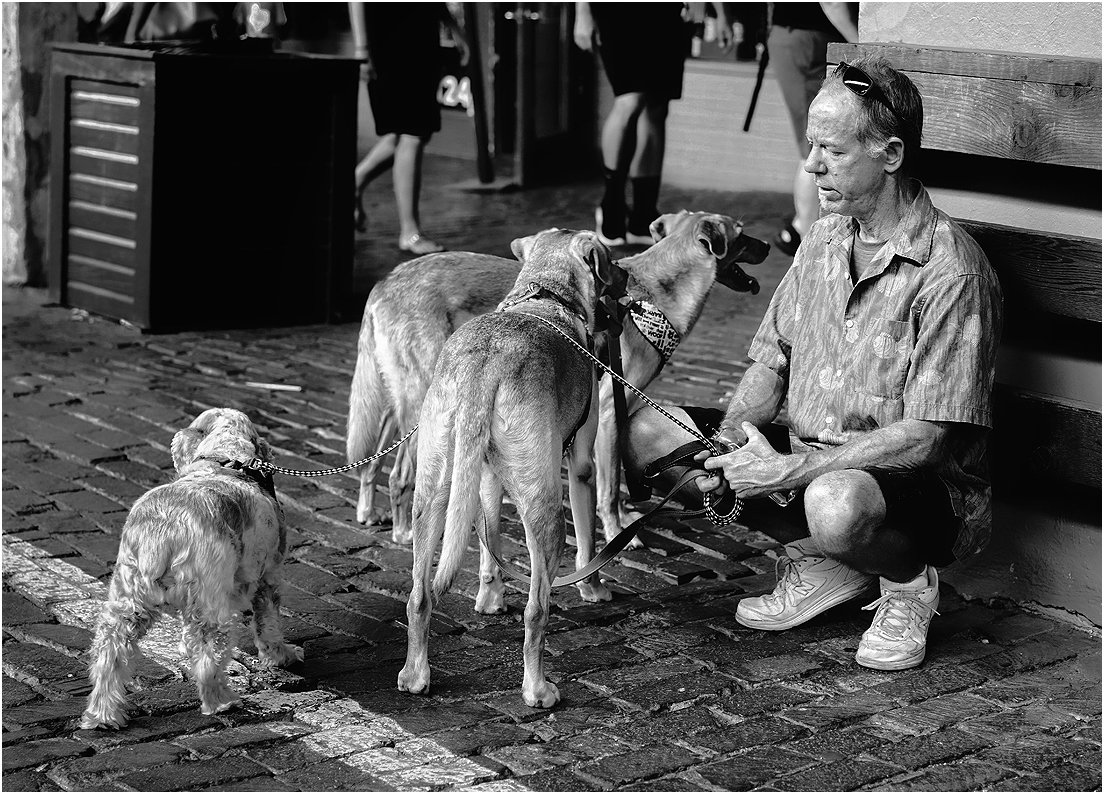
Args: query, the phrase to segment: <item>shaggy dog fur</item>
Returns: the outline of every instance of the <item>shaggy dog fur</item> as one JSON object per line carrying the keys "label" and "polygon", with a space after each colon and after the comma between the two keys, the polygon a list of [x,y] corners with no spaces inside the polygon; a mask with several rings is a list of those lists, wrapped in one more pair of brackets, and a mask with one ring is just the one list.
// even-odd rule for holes
{"label": "shaggy dog fur", "polygon": [[239,698],[226,684],[225,671],[243,611],[250,609],[259,658],[268,665],[283,665],[302,659],[302,651],[285,643],[280,629],[277,591],[285,548],[284,516],[269,482],[264,487],[243,471],[223,466],[221,462],[269,458],[271,452],[244,413],[226,407],[206,410],[172,440],[171,451],[178,479],[149,491],[134,504],[125,523],[109,592],[98,622],[91,650],[90,677],[93,687],[80,723],[82,728],[123,727],[128,722],[126,689],[139,653],[137,642],[162,613],[179,613],[183,622],[181,649],[190,659],[204,715],[229,709]]}

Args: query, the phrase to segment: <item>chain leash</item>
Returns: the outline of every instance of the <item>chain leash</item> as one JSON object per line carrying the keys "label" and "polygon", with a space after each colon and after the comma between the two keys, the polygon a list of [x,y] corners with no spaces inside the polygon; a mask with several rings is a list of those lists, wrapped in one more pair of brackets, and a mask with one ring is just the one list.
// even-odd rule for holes
{"label": "chain leash", "polygon": [[[551,328],[563,337],[582,353],[593,361],[613,378],[636,394],[646,404],[702,442],[707,449],[715,456],[723,454],[725,451],[719,448],[715,440],[710,439],[678,419],[642,391],[618,374],[595,356],[571,336],[556,325],[540,316],[524,312],[518,312],[534,318]],[[709,493],[703,493],[704,514],[718,527],[732,522],[739,518],[744,506],[743,501],[736,498],[732,511],[723,517],[714,510]]]}
{"label": "chain leash", "polygon": [[245,464],[244,468],[255,470],[260,472],[264,475],[280,474],[301,477],[321,477],[337,474],[348,471],[385,456],[409,439],[418,428],[417,422],[404,436],[388,447],[359,461],[338,467],[319,470],[298,470],[283,467],[255,458]]}

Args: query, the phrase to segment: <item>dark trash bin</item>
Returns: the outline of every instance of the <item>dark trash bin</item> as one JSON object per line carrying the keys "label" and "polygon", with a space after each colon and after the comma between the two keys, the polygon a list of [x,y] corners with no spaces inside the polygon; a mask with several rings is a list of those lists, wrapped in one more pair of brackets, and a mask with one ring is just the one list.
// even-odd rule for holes
{"label": "dark trash bin", "polygon": [[51,70],[52,124],[50,295],[56,302],[128,321],[145,330],[162,331],[323,323],[340,319],[352,282],[352,230],[358,64],[350,59],[275,52],[247,40],[238,46],[159,41],[131,46],[54,44]]}

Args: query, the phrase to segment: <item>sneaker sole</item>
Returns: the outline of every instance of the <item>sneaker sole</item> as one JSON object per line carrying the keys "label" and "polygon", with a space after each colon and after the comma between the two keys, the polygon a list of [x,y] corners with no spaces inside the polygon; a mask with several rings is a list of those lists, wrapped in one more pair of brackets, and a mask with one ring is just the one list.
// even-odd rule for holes
{"label": "sneaker sole", "polygon": [[874,660],[869,660],[861,658],[858,652],[855,658],[857,664],[870,669],[888,671],[894,671],[910,669],[919,666],[925,659],[925,651],[923,648],[918,655],[900,660],[887,662]]}
{"label": "sneaker sole", "polygon": [[786,620],[780,621],[772,619],[758,619],[741,616],[738,611],[735,615],[735,620],[744,627],[772,631],[780,631],[790,629],[802,624],[832,608],[857,597],[867,591],[873,584],[875,580],[864,584],[861,588],[838,592],[810,610]]}

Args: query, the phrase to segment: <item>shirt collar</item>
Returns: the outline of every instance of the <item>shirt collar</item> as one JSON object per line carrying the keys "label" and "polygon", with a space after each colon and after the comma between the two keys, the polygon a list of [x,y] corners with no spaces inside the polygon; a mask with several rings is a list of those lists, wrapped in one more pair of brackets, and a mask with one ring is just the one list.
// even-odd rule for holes
{"label": "shirt collar", "polygon": [[[901,258],[923,268],[931,258],[938,217],[929,195],[919,181],[911,180],[916,190],[915,198],[890,238],[879,259],[889,256],[886,261],[890,262],[895,258]],[[856,230],[857,223],[852,217],[840,216],[830,235],[830,243],[839,246],[850,246],[852,237]]]}

